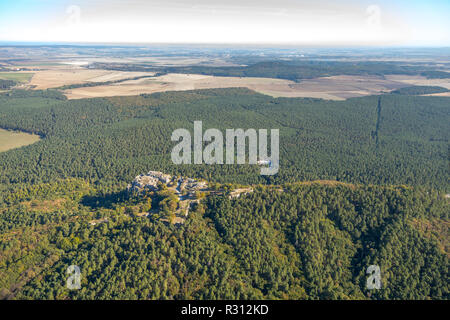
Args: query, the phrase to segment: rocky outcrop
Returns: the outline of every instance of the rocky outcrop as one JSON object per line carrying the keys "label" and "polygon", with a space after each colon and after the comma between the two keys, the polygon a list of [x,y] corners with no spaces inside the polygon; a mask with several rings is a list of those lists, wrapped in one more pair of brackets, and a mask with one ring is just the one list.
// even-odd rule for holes
{"label": "rocky outcrop", "polygon": [[193,192],[207,188],[207,182],[190,178],[173,176],[157,171],[150,171],[146,174],[142,174],[138,176],[129,184],[127,188],[129,192],[135,192],[140,193],[145,190],[153,191],[158,189],[158,184],[161,183],[167,185],[172,184],[174,188],[176,193],[181,193],[184,189],[189,193]]}
{"label": "rocky outcrop", "polygon": [[151,191],[157,189],[159,183],[167,184],[171,182],[173,178],[171,175],[168,175],[161,172],[155,171],[149,171],[146,175],[142,174],[136,177],[132,182],[132,183],[128,185],[128,191],[135,192],[141,192],[146,189]]}

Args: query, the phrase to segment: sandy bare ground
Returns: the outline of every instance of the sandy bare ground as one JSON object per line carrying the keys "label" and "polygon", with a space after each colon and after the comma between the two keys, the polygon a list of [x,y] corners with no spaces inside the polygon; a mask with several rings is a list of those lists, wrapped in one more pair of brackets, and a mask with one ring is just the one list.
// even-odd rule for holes
{"label": "sandy bare ground", "polygon": [[64,91],[68,99],[134,95],[166,91],[177,91],[216,88],[243,87],[265,94],[276,97],[309,97],[333,100],[344,100],[348,98],[387,92],[411,85],[405,82],[392,80],[374,76],[341,76],[325,77],[305,80],[299,83],[281,79],[259,78],[222,77],[188,74],[169,74],[155,78],[125,81],[117,84],[78,88]]}
{"label": "sandy bare ground", "polygon": [[147,75],[152,75],[155,73],[147,72],[127,72],[103,70],[81,68],[77,66],[54,66],[34,72],[35,73],[29,84],[36,90],[60,87],[64,85],[77,84],[89,82],[98,82],[113,81]]}

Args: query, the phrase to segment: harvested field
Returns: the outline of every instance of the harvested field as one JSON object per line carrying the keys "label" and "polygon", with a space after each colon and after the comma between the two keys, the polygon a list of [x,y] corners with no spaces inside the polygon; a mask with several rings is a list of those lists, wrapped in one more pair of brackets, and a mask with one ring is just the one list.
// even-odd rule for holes
{"label": "harvested field", "polygon": [[343,75],[339,76],[323,77],[320,78],[304,80],[289,86],[291,90],[288,96],[293,97],[307,97],[320,98],[334,100],[344,100],[348,98],[361,96],[378,94],[391,91],[408,85],[402,83],[388,80],[381,77],[373,76],[352,76]]}
{"label": "harvested field", "polygon": [[285,80],[261,78],[249,78],[221,77],[187,74],[170,74],[149,79],[130,80],[116,84],[91,87],[78,88],[65,91],[66,96],[71,99],[128,95],[136,95],[144,93],[150,93],[168,91],[177,91],[201,89],[213,88],[246,87],[258,91],[258,87],[268,88],[278,88],[281,90],[288,87],[293,82]]}
{"label": "harvested field", "polygon": [[77,99],[84,98],[134,95],[166,91],[177,91],[216,88],[245,87],[255,91],[275,97],[309,97],[333,100],[344,100],[348,98],[382,93],[409,86],[409,84],[372,76],[341,76],[325,77],[305,80],[299,83],[287,80],[280,79],[241,77],[221,77],[191,74],[168,74],[156,78],[125,81],[117,84],[78,88],[64,91],[68,99]]}
{"label": "harvested field", "polygon": [[33,88],[38,90],[43,89],[54,88],[72,84],[79,84],[91,82],[100,82],[113,81],[137,77],[146,75],[150,76],[154,74],[150,72],[134,72],[112,71],[108,70],[86,69],[75,66],[54,66],[56,67],[47,68],[36,72],[30,83]]}
{"label": "harvested field", "polygon": [[424,96],[431,96],[446,97],[450,97],[450,92],[445,92],[441,93],[428,94],[422,95]]}
{"label": "harvested field", "polygon": [[114,71],[110,71],[109,73],[93,78],[86,80],[89,82],[104,82],[121,80],[125,79],[129,79],[137,77],[148,76],[152,76],[155,74],[151,72],[130,72]]}
{"label": "harvested field", "polygon": [[[446,79],[429,79],[420,76],[392,75],[383,77],[379,76],[351,76],[345,75],[307,79],[297,83],[292,81],[281,79],[242,77],[224,77],[193,74],[168,74],[158,77],[124,81],[119,83],[107,84],[91,87],[83,87],[65,90],[65,94],[70,99],[119,96],[126,96],[167,91],[178,91],[217,88],[244,87],[260,93],[276,97],[308,97],[332,100],[344,100],[348,98],[384,93],[404,87],[415,85],[422,85],[439,86],[450,89],[450,81]],[[64,85],[114,81],[155,75],[151,72],[132,72],[91,69],[87,69],[74,65],[45,67],[35,73],[29,84],[35,89],[43,89],[60,87]],[[435,94],[441,96],[448,96],[448,94]]]}
{"label": "harvested field", "polygon": [[227,60],[222,58],[212,57],[204,57],[182,56],[141,56],[137,57],[99,57],[89,58],[89,62],[108,63],[119,63],[140,64],[152,66],[191,66],[195,65],[212,66],[220,67],[223,66],[238,66],[238,65]]}
{"label": "harvested field", "polygon": [[182,57],[184,56],[176,57],[160,57],[148,56],[150,57],[145,57],[131,58],[130,60],[136,63],[143,63],[151,65],[166,66],[187,66],[196,65],[221,66],[235,66],[237,65],[219,58],[197,57]]}
{"label": "harvested field", "polygon": [[450,79],[427,79],[426,77],[420,76],[395,75],[386,75],[385,78],[392,81],[397,82],[408,84],[408,86],[414,85],[417,86],[438,86],[446,88],[450,90]]}
{"label": "harvested field", "polygon": [[77,84],[82,83],[92,78],[98,77],[104,75],[108,73],[108,71],[102,70],[91,70],[72,67],[62,66],[64,67],[54,67],[47,69],[43,69],[36,72],[35,76],[31,80],[30,84],[36,90],[60,87],[60,86],[72,84]]}

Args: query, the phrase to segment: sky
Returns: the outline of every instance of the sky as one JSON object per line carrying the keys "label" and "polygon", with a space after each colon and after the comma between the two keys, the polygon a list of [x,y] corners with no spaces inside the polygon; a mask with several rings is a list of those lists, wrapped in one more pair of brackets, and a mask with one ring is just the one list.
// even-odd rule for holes
{"label": "sky", "polygon": [[131,43],[270,44],[327,46],[450,46],[450,0],[389,0],[370,1],[362,0],[238,0],[125,0],[71,0],[0,0],[0,41],[39,42]]}

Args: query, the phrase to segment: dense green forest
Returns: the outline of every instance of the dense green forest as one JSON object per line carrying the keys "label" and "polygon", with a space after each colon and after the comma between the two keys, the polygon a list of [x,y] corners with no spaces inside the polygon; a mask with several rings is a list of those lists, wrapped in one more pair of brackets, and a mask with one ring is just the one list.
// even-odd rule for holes
{"label": "dense green forest", "polygon": [[448,92],[449,90],[443,87],[435,86],[410,86],[412,87],[407,87],[398,89],[391,92],[391,94],[412,95],[421,95],[426,94],[441,93]]}
{"label": "dense green forest", "polygon": [[12,80],[8,80],[0,79],[0,89],[9,89],[17,84],[16,82]]}
{"label": "dense green forest", "polygon": [[160,73],[187,73],[220,76],[278,78],[296,81],[312,78],[339,75],[368,75],[379,76],[397,74],[420,75],[431,79],[438,78],[450,78],[450,73],[427,68],[421,65],[406,65],[401,63],[376,61],[372,62],[365,62],[357,61],[353,62],[333,61],[309,60],[305,61],[299,60],[291,61],[263,61],[242,66],[230,66],[224,67],[202,66],[160,67],[143,64],[99,63],[92,64],[91,68],[106,69],[124,71],[156,71]]}
{"label": "dense green forest", "polygon": [[[232,200],[224,196],[208,196],[191,214],[184,225],[171,225],[155,219],[125,215],[126,196],[103,195],[103,201],[87,205],[94,196],[101,200],[102,191],[81,180],[70,179],[51,183],[10,189],[2,193],[0,253],[0,293],[3,298],[48,299],[331,299],[448,299],[448,230],[438,229],[448,222],[448,202],[439,193],[404,187],[370,187],[331,183],[289,184],[276,187],[256,186],[255,192]],[[375,293],[365,289],[365,269],[373,263],[381,266],[383,288]],[[74,263],[82,269],[82,290],[68,290],[65,286],[66,268]],[[104,222],[93,226],[93,218]]]}
{"label": "dense green forest", "polygon": [[[91,182],[108,184],[127,183],[138,174],[152,169],[174,174],[203,178],[209,181],[243,183],[280,183],[324,179],[356,183],[425,185],[443,190],[448,188],[448,179],[445,173],[448,168],[449,110],[450,100],[444,97],[421,97],[397,95],[388,95],[349,99],[345,101],[328,101],[317,99],[272,98],[244,89],[218,89],[188,92],[172,92],[138,96],[101,99],[63,100],[64,96],[55,91],[29,93],[22,91],[0,95],[0,127],[38,134],[46,138],[33,145],[0,154],[0,184],[48,182],[57,178],[78,177]],[[222,129],[231,128],[280,129],[280,170],[276,176],[260,176],[258,166],[227,165],[205,166],[191,165],[175,166],[170,159],[170,152],[175,144],[170,141],[171,132],[178,128],[192,128],[194,120],[202,120],[204,128],[212,127]]]}
{"label": "dense green forest", "polygon": [[249,77],[257,77],[278,78],[296,81],[312,78],[328,76],[343,75],[370,75],[379,76],[397,74],[421,75],[430,78],[450,78],[450,73],[444,72],[421,71],[423,67],[411,66],[406,66],[398,63],[378,62],[348,62],[326,61],[263,61],[248,66],[232,67],[203,67],[199,66],[179,67],[174,67],[162,69],[167,72],[178,73],[189,73],[222,76]]}
{"label": "dense green forest", "polygon": [[[0,298],[31,299],[368,299],[448,299],[448,212],[448,151],[450,102],[448,98],[390,94],[337,101],[303,98],[271,98],[243,88],[159,93],[141,96],[69,100],[56,90],[36,91],[15,90],[0,95],[0,128],[38,133],[43,139],[32,145],[0,153]],[[194,120],[202,120],[204,128],[280,128],[280,170],[276,176],[261,176],[256,165],[173,165],[170,159],[172,130],[179,128],[192,129]],[[128,195],[125,187],[135,176],[150,170],[205,179],[223,191],[209,194],[191,211],[184,224],[170,224],[157,215],[141,216],[134,215],[132,208],[171,211],[170,194],[157,193],[151,206],[147,197]],[[381,290],[369,291],[365,288],[366,267],[373,264],[380,265],[383,285]],[[77,264],[82,270],[82,289],[69,291],[65,286],[67,266]],[[252,186],[255,192],[230,200],[231,183]]]}

